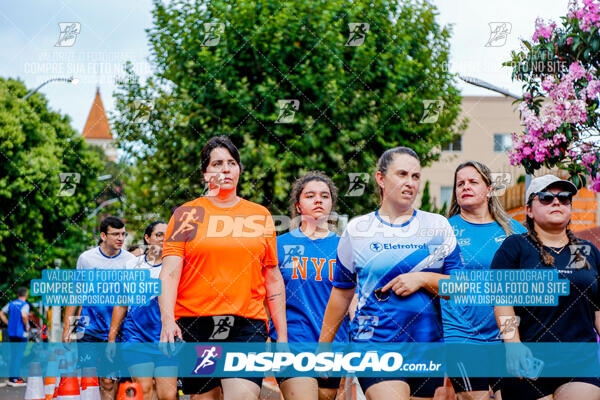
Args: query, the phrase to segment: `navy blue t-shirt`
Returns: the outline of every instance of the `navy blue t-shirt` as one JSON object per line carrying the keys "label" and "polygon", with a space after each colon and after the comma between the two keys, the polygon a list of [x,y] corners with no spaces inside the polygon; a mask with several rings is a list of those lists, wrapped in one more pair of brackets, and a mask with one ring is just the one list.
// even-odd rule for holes
{"label": "navy blue t-shirt", "polygon": [[[515,314],[520,317],[519,334],[522,342],[596,342],[596,334],[594,326],[595,312],[600,310],[600,286],[599,282],[600,252],[593,244],[583,239],[576,245],[566,246],[557,254],[546,247],[546,251],[554,257],[555,265],[549,266],[544,265],[539,252],[527,234],[511,235],[505,240],[496,253],[492,262],[491,269],[557,269],[560,279],[568,279],[570,283],[570,294],[559,298],[557,306],[514,307]],[[588,262],[590,269],[584,267],[581,263],[575,262],[574,253],[576,249],[581,250]]]}

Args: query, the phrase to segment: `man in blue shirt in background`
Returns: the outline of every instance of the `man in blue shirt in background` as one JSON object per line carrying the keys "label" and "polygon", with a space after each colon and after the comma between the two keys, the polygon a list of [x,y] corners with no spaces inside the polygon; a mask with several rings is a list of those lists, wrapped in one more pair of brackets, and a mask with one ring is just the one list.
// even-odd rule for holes
{"label": "man in blue shirt in background", "polygon": [[[0,318],[4,323],[8,325],[7,331],[10,342],[27,342],[29,327],[28,319],[29,315],[30,307],[27,301],[28,291],[26,287],[19,287],[17,291],[17,298],[4,306],[0,312]],[[8,383],[11,387],[25,386],[24,380],[19,375],[23,353],[19,345],[11,345],[11,352],[10,377]]]}

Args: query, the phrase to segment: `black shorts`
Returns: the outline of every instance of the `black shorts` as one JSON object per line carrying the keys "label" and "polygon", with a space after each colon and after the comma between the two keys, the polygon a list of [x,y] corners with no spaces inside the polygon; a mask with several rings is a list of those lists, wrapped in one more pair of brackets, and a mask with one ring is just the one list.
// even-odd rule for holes
{"label": "black shorts", "polygon": [[[325,378],[317,377],[317,383],[319,388],[330,389],[338,389],[340,385],[341,379],[341,377],[335,377]],[[280,386],[282,382],[283,382],[288,379],[290,379],[293,377],[276,377],[277,382]]]}
{"label": "black shorts", "polygon": [[596,377],[590,378],[576,378],[538,378],[537,380],[512,378],[503,378],[500,383],[503,400],[511,400],[515,399],[522,400],[534,400],[554,393],[561,385],[572,382],[582,382],[591,384],[600,388],[600,378]]}
{"label": "black shorts", "polygon": [[[184,342],[266,342],[267,338],[267,327],[265,321],[261,320],[228,315],[221,316],[197,317],[182,317],[177,320],[177,323],[181,329]],[[210,378],[182,377],[183,392],[186,394],[201,394],[212,390],[221,385],[221,378],[216,377]],[[242,378],[256,383],[260,388],[263,377],[251,378]]]}
{"label": "black shorts", "polygon": [[472,377],[451,377],[449,378],[456,393],[466,392],[473,391],[487,391],[491,388],[494,393],[500,389],[500,383],[502,379],[498,378]]}
{"label": "black shorts", "polygon": [[407,382],[410,388],[411,397],[433,397],[437,388],[443,386],[443,377],[429,377],[431,378],[423,377],[408,378],[394,377],[387,377],[383,378],[375,377],[359,377],[358,379],[364,394],[370,386],[380,382],[394,380]]}

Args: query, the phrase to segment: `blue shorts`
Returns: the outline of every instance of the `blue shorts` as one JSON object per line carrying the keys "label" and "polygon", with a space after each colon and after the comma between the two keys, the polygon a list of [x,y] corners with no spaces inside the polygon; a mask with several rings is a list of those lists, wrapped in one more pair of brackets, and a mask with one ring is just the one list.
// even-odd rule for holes
{"label": "blue shorts", "polygon": [[144,349],[144,351],[139,351],[127,348],[127,343],[122,344],[121,356],[128,368],[136,365],[150,363],[154,364],[155,368],[164,366],[177,367],[178,363],[177,358],[172,357],[168,357],[158,349]]}

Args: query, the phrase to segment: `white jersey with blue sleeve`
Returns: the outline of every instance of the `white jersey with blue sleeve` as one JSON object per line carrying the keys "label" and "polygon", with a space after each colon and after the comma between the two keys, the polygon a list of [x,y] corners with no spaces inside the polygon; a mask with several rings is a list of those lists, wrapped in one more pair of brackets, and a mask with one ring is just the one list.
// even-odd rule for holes
{"label": "white jersey with blue sleeve", "polygon": [[356,316],[351,325],[351,340],[359,342],[435,342],[442,341],[443,332],[441,321],[439,297],[422,288],[406,297],[397,296],[392,290],[384,293],[376,292],[398,275],[413,272],[431,272],[446,274],[462,266],[460,251],[452,229],[446,218],[438,214],[415,210],[410,220],[401,225],[391,224],[381,219],[377,211],[351,220],[339,241],[333,286],[340,288],[353,288],[358,285],[358,302]]}
{"label": "white jersey with blue sleeve", "polygon": [[[83,331],[83,334],[91,336],[97,339],[107,341],[113,309],[113,305],[104,305],[100,306],[82,306],[81,315],[78,321],[77,328],[79,332]],[[118,254],[112,257],[106,256],[99,246],[86,251],[79,256],[76,269],[125,269],[127,262],[135,258],[135,256],[124,250],[120,250]]]}

